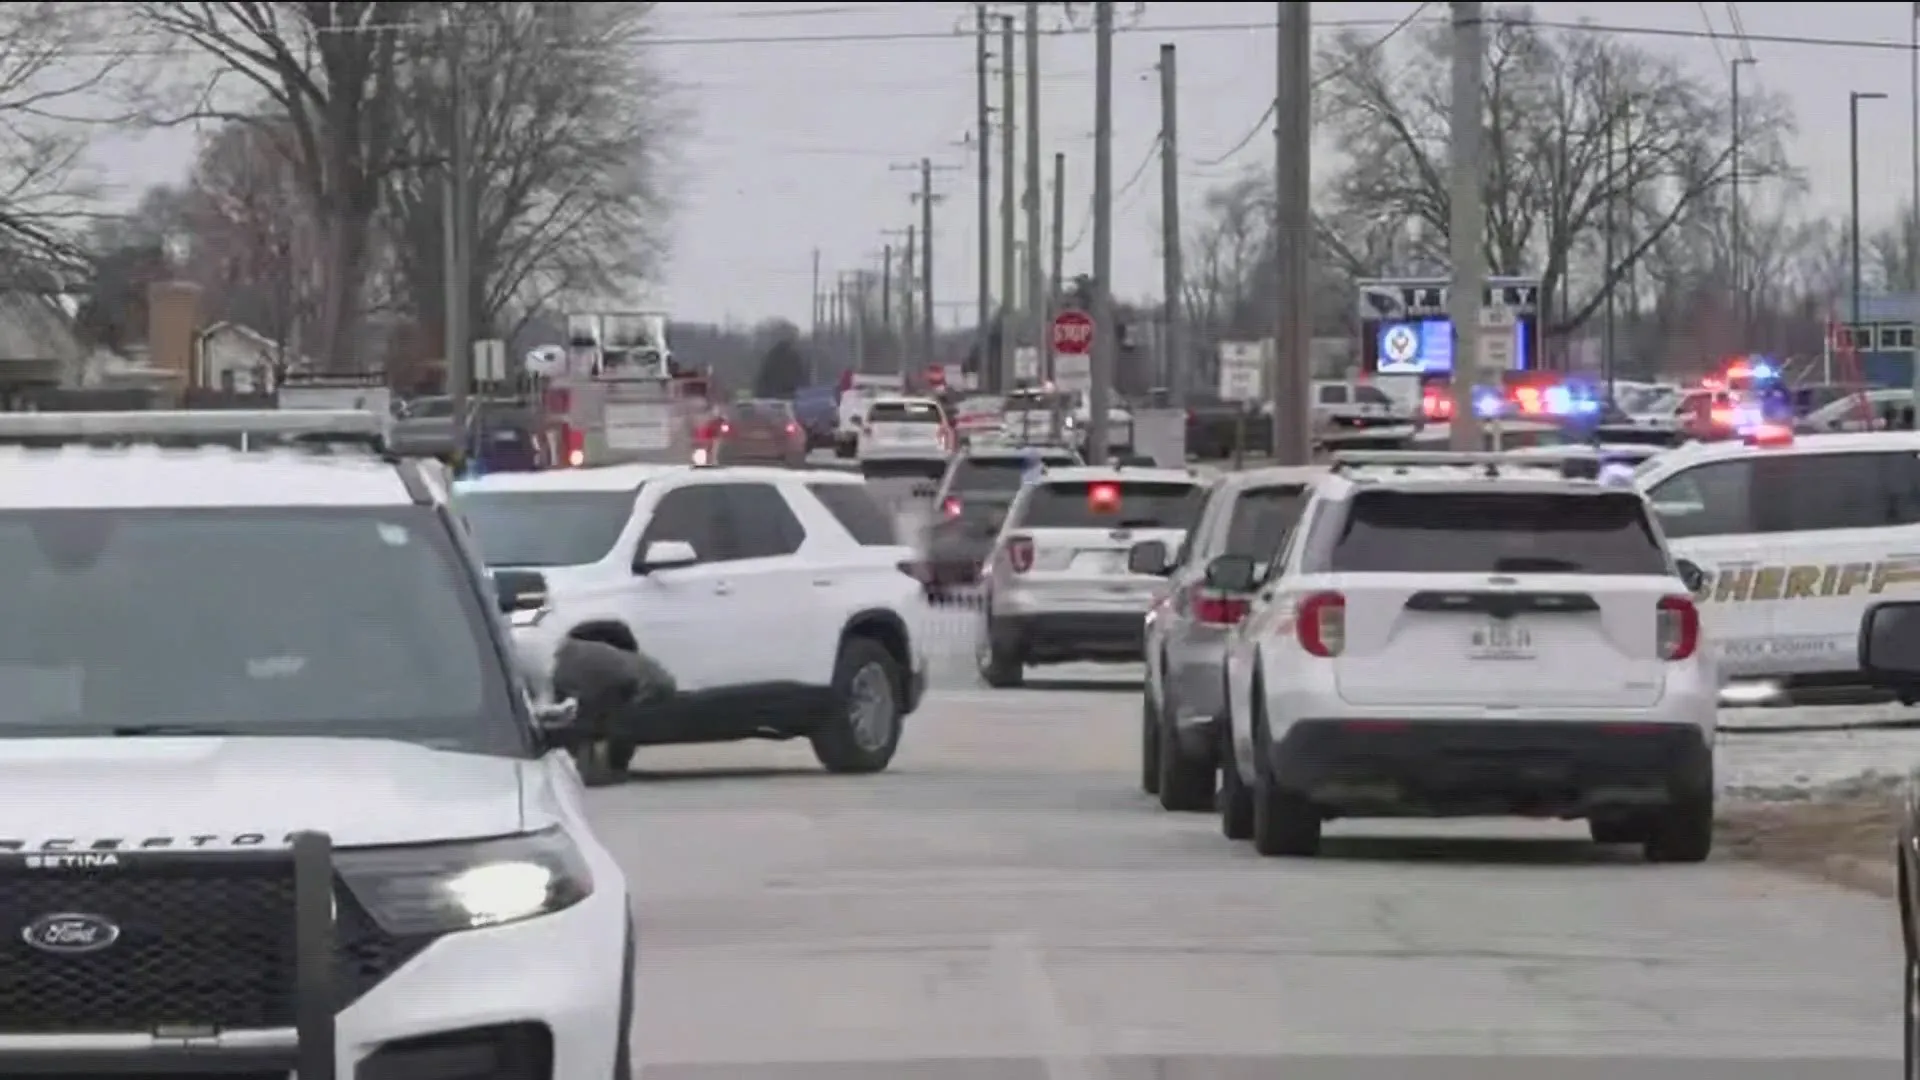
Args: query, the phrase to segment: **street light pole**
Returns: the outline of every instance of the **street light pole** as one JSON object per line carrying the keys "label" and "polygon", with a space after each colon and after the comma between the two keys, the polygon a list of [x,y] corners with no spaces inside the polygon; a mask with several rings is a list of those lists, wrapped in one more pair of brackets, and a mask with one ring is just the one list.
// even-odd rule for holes
{"label": "street light pole", "polygon": [[1745,339],[1750,330],[1751,316],[1748,299],[1749,293],[1743,277],[1745,268],[1741,180],[1743,127],[1742,123],[1741,68],[1755,63],[1755,58],[1735,57],[1730,64],[1731,84],[1731,134],[1730,161],[1731,175],[1730,240],[1730,277],[1734,295],[1735,313],[1740,327],[1743,349],[1751,344]]}
{"label": "street light pole", "polygon": [[1862,317],[1861,292],[1862,286],[1859,121],[1859,106],[1862,101],[1882,100],[1887,97],[1886,93],[1853,91],[1849,96],[1850,231],[1850,312],[1849,335],[1856,333]]}

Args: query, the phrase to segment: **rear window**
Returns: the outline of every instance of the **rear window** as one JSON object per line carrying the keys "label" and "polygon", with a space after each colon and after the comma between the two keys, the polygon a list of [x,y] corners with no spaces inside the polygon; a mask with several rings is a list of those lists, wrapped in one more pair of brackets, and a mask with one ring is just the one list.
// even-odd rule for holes
{"label": "rear window", "polygon": [[[1002,458],[963,458],[955,469],[949,489],[951,493],[961,494],[975,492],[1003,492],[1010,495],[1019,489],[1028,466],[1021,458],[1006,457]],[[1056,466],[1072,464],[1075,460],[1067,454],[1049,454],[1039,457],[1041,465]]]}
{"label": "rear window", "polygon": [[783,401],[756,401],[735,402],[728,411],[734,418],[744,420],[762,420],[784,422],[791,418],[792,412],[790,405]]}
{"label": "rear window", "polygon": [[1307,498],[1304,488],[1297,484],[1252,489],[1242,493],[1235,501],[1229,522],[1223,553],[1245,555],[1266,559],[1277,549],[1281,536],[1297,523]]}
{"label": "rear window", "polygon": [[868,419],[873,422],[902,423],[940,423],[943,419],[939,406],[930,402],[879,402],[869,406]]}
{"label": "rear window", "polygon": [[1028,528],[1166,528],[1189,529],[1196,523],[1206,497],[1206,489],[1199,485],[1175,482],[1099,481],[1059,481],[1040,484],[1030,495],[1019,524]]}
{"label": "rear window", "polygon": [[808,485],[809,489],[853,537],[862,546],[895,546],[899,544],[894,516],[881,506],[866,486],[844,483],[818,483]]}
{"label": "rear window", "polygon": [[1672,569],[1651,530],[1642,499],[1630,493],[1587,494],[1375,491],[1358,493],[1352,501],[1345,525],[1333,548],[1330,569],[1335,572],[1476,573],[1669,574]]}

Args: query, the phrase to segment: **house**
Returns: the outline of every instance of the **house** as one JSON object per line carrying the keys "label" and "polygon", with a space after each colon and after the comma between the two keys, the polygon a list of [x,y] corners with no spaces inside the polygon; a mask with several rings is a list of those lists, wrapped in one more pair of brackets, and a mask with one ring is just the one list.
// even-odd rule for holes
{"label": "house", "polygon": [[0,291],[0,398],[9,404],[25,392],[77,382],[89,353],[70,314],[55,298],[31,291]]}
{"label": "house", "polygon": [[217,322],[198,332],[194,352],[194,386],[240,393],[271,393],[275,388],[277,371],[305,366],[287,355],[285,346],[247,326],[232,322]]}

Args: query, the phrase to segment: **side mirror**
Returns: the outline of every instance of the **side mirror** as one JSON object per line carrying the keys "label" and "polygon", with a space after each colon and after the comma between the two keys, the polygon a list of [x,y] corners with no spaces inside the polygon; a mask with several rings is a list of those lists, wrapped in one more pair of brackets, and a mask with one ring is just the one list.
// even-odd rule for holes
{"label": "side mirror", "polygon": [[1170,558],[1167,546],[1162,540],[1148,540],[1133,544],[1128,553],[1127,567],[1130,573],[1154,576],[1164,576],[1170,568]]}
{"label": "side mirror", "polygon": [[634,569],[637,574],[645,575],[657,571],[693,565],[699,561],[698,553],[689,542],[677,540],[661,540],[650,543],[635,564]]}
{"label": "side mirror", "polygon": [[544,608],[548,600],[547,584],[543,575],[537,572],[521,570],[498,570],[493,573],[494,586],[500,609],[504,613],[511,615],[523,612],[535,612]]}
{"label": "side mirror", "polygon": [[1705,570],[1690,560],[1682,558],[1677,560],[1677,568],[1679,575],[1689,591],[1697,594],[1708,585],[1709,577]]}
{"label": "side mirror", "polygon": [[1910,687],[1920,682],[1920,601],[1890,601],[1873,605],[1863,614],[1858,645],[1858,666],[1875,683],[1882,686]]}
{"label": "side mirror", "polygon": [[1217,557],[1208,564],[1205,571],[1205,583],[1209,589],[1222,592],[1237,593],[1250,592],[1258,583],[1258,565],[1250,555],[1226,554]]}

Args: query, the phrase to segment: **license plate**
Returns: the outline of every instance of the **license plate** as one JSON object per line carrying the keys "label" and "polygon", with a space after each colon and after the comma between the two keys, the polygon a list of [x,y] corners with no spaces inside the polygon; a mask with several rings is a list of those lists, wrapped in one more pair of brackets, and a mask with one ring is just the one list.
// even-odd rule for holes
{"label": "license plate", "polygon": [[1475,659],[1500,660],[1525,660],[1535,657],[1534,645],[1530,632],[1518,622],[1494,620],[1472,632],[1469,642],[1469,655]]}
{"label": "license plate", "polygon": [[1119,574],[1126,568],[1126,558],[1122,553],[1096,552],[1081,555],[1075,561],[1075,568],[1087,572],[1102,574]]}

